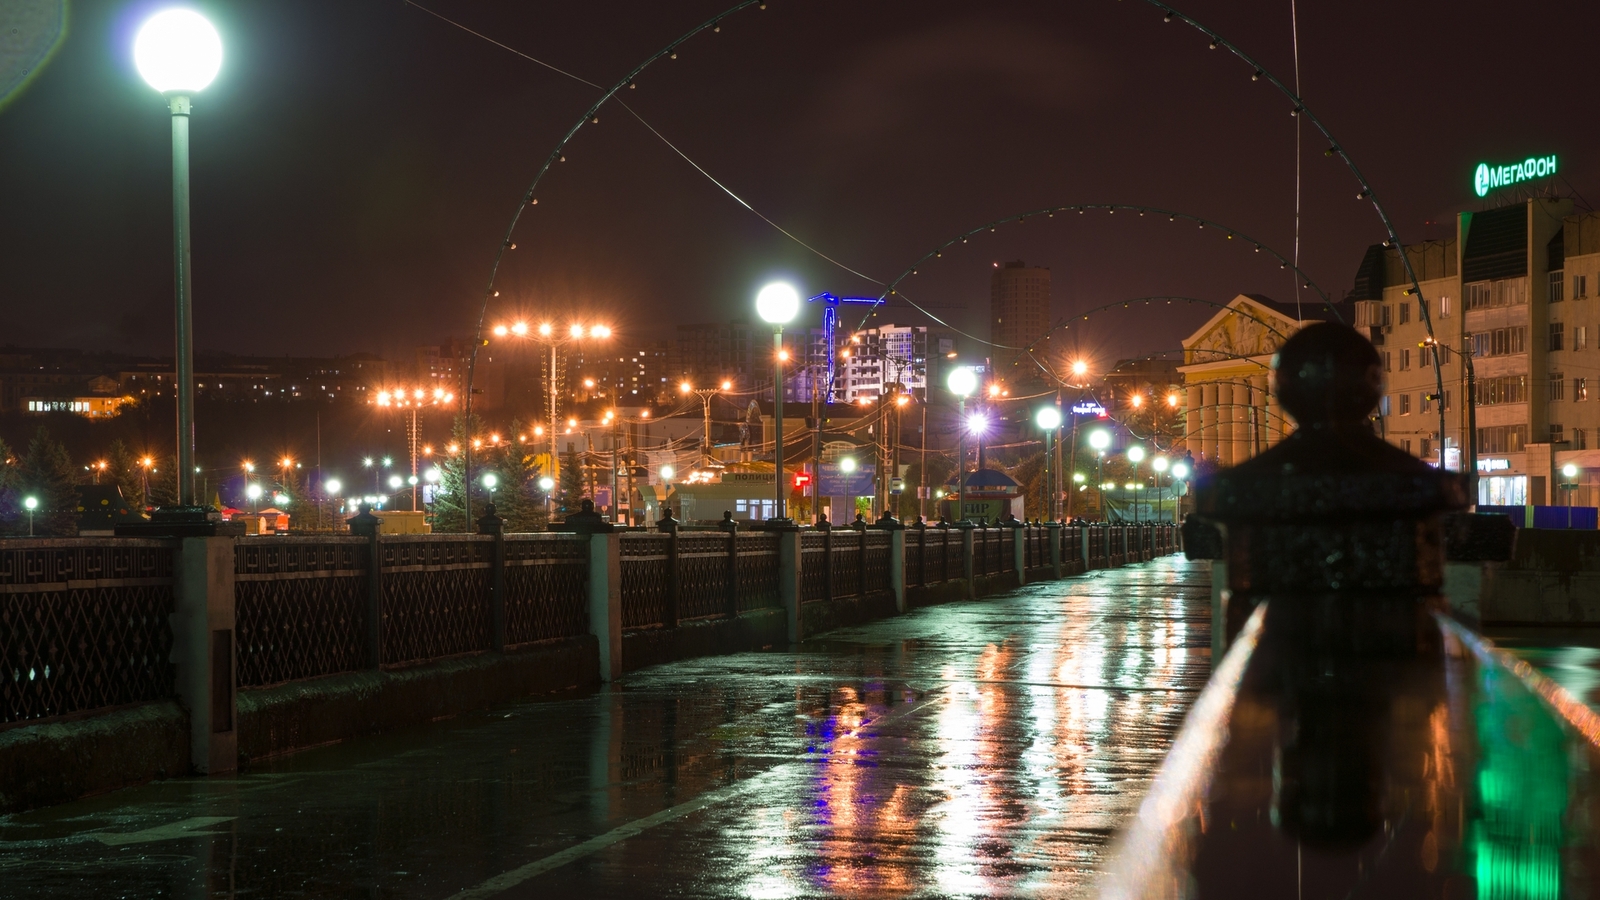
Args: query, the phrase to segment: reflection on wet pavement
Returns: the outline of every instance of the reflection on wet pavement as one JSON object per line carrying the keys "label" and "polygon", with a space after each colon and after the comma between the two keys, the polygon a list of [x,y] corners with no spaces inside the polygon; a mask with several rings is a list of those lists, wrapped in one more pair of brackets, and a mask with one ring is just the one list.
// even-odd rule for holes
{"label": "reflection on wet pavement", "polygon": [[1498,646],[1525,660],[1595,710],[1600,711],[1600,628],[1590,627],[1565,628],[1529,627],[1502,627],[1487,628],[1485,634]]}
{"label": "reflection on wet pavement", "polygon": [[1112,832],[1134,811],[1210,669],[1206,564],[1169,559],[1026,588],[1004,598],[937,607],[810,641],[793,652],[752,653],[688,661],[636,673],[605,691],[503,708],[411,732],[310,751],[271,762],[235,778],[172,781],[0,819],[0,895],[21,897],[150,896],[472,897],[685,896],[773,898],[815,896],[1081,896],[1088,893]]}

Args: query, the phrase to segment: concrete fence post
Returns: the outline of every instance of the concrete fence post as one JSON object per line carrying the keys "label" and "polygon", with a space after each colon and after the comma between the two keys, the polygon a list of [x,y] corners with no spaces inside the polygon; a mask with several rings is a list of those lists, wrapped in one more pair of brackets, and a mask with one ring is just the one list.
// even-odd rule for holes
{"label": "concrete fence post", "polygon": [[380,668],[383,660],[382,647],[382,606],[383,586],[382,555],[380,541],[381,520],[373,514],[369,508],[364,505],[358,513],[347,521],[351,535],[367,537],[368,573],[367,584],[365,645],[367,667],[374,669]]}
{"label": "concrete fence post", "polygon": [[1091,526],[1084,525],[1078,527],[1078,535],[1080,543],[1080,559],[1082,563],[1082,568],[1085,573],[1094,568],[1090,555],[1091,547]]}
{"label": "concrete fence post", "polygon": [[904,614],[907,610],[905,552],[905,530],[897,528],[890,531],[890,551],[889,572],[892,590],[894,594],[896,611]]}
{"label": "concrete fence post", "polygon": [[1049,561],[1052,571],[1052,578],[1058,580],[1063,577],[1062,564],[1062,530],[1063,526],[1059,523],[1046,523],[1044,527],[1046,528],[1050,547]]}
{"label": "concrete fence post", "polygon": [[778,595],[785,614],[787,636],[790,643],[797,643],[801,638],[800,617],[802,573],[802,534],[797,528],[777,529],[779,549]]}
{"label": "concrete fence post", "polygon": [[620,532],[608,531],[589,534],[589,605],[591,633],[597,638],[599,653],[599,677],[604,682],[613,681],[622,674],[621,579],[620,574]]}
{"label": "concrete fence post", "polygon": [[477,520],[477,534],[493,536],[494,540],[492,548],[489,593],[491,621],[491,646],[494,651],[503,652],[506,645],[506,554],[504,530],[505,520],[498,516],[493,502],[486,505],[484,516]]}
{"label": "concrete fence post", "polygon": [[174,582],[175,610],[170,618],[173,634],[172,654],[178,699],[189,711],[191,764],[200,775],[231,772],[237,769],[235,622],[235,539],[231,537],[187,537],[179,539]]}

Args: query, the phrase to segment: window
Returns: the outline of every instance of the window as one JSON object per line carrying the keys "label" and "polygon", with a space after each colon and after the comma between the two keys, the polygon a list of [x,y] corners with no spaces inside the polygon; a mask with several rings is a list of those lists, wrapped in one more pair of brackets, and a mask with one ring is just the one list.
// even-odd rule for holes
{"label": "window", "polygon": [[1426,414],[1430,412],[1432,407],[1432,403],[1434,395],[1425,392],[1419,395],[1419,413]]}
{"label": "window", "polygon": [[1522,305],[1527,302],[1527,280],[1523,277],[1483,282],[1476,282],[1465,285],[1467,310]]}
{"label": "window", "polygon": [[1388,351],[1384,351],[1383,354],[1384,368],[1386,372],[1392,371],[1392,354]]}
{"label": "window", "polygon": [[1527,377],[1523,375],[1511,375],[1478,379],[1475,385],[1475,401],[1477,405],[1484,406],[1508,403],[1519,403],[1527,401]]}
{"label": "window", "polygon": [[1587,326],[1575,326],[1572,332],[1572,345],[1571,349],[1575,351],[1587,350]]}
{"label": "window", "polygon": [[1390,415],[1391,404],[1389,395],[1383,395],[1380,400],[1380,407],[1379,409],[1380,415],[1386,416]]}
{"label": "window", "polygon": [[1411,395],[1408,393],[1399,395],[1399,415],[1409,415],[1411,412]]}
{"label": "window", "polygon": [[1411,453],[1411,442],[1408,438],[1401,441],[1402,450],[1403,448],[1407,453]]}
{"label": "window", "polygon": [[1400,370],[1405,371],[1410,369],[1411,357],[1411,350],[1407,348],[1400,349]]}
{"label": "window", "polygon": [[1586,377],[1577,377],[1573,379],[1572,388],[1572,399],[1575,401],[1582,401],[1587,400],[1587,392]]}
{"label": "window", "polygon": [[1573,429],[1572,438],[1573,449],[1582,450],[1587,449],[1586,444],[1586,431],[1583,429]]}
{"label": "window", "polygon": [[1553,303],[1562,302],[1564,298],[1563,293],[1564,280],[1563,271],[1557,270],[1549,273],[1549,295],[1548,302]]}
{"label": "window", "polygon": [[1549,427],[1550,433],[1550,443],[1565,443],[1564,427],[1561,424],[1551,423]]}
{"label": "window", "polygon": [[1419,457],[1425,460],[1432,456],[1431,438],[1423,438],[1419,440],[1420,450]]}
{"label": "window", "polygon": [[1440,296],[1439,301],[1439,314],[1441,318],[1449,318],[1451,315],[1452,305],[1451,298],[1447,296]]}
{"label": "window", "polygon": [[1398,318],[1399,324],[1404,324],[1409,323],[1410,319],[1411,306],[1410,302],[1404,302],[1399,304],[1398,309],[1399,314]]}
{"label": "window", "polygon": [[1471,335],[1472,354],[1476,357],[1482,357],[1518,354],[1526,352],[1526,326],[1518,326],[1488,330]]}
{"label": "window", "polygon": [[1561,372],[1554,372],[1550,374],[1550,391],[1549,398],[1552,400],[1565,400],[1565,383]]}
{"label": "window", "polygon": [[1572,278],[1572,297],[1575,299],[1587,297],[1587,279],[1586,275],[1574,275]]}
{"label": "window", "polygon": [[1549,344],[1548,349],[1551,351],[1562,351],[1564,342],[1564,323],[1558,322],[1549,323]]}
{"label": "window", "polygon": [[1527,425],[1513,425],[1478,428],[1478,441],[1480,453],[1491,454],[1500,454],[1522,452],[1526,443]]}
{"label": "window", "polygon": [[1448,389],[1444,391],[1442,396],[1441,409],[1446,410],[1450,410],[1450,403],[1451,395]]}

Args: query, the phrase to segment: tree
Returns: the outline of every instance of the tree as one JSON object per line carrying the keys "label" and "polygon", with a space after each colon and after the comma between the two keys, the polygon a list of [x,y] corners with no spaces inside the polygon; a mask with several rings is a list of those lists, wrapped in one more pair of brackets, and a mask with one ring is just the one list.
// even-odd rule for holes
{"label": "tree", "polygon": [[[16,484],[22,501],[33,496],[38,502],[38,509],[33,515],[33,531],[36,535],[71,536],[76,533],[78,498],[72,461],[64,446],[53,439],[44,427],[40,426],[17,468]],[[27,528],[27,514],[18,516],[22,531]]]}
{"label": "tree", "polygon": [[132,507],[137,508],[144,502],[144,472],[138,459],[121,439],[116,439],[109,446],[106,460],[108,464],[106,474],[111,482],[118,486],[122,496]]}
{"label": "tree", "polygon": [[567,452],[560,455],[559,514],[563,516],[578,509],[584,494],[583,474],[577,454],[573,452]]}
{"label": "tree", "polygon": [[18,533],[18,523],[21,522],[21,533],[26,533],[26,525],[21,493],[18,486],[19,470],[20,463],[4,440],[0,438],[0,533]]}

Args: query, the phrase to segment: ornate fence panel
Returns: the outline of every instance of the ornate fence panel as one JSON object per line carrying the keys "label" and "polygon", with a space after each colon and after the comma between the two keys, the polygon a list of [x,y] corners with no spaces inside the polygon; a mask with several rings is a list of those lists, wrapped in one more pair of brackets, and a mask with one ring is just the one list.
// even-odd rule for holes
{"label": "ornate fence panel", "polygon": [[1006,527],[999,530],[998,552],[993,571],[998,572],[1012,571],[1014,565],[1015,542],[1020,539],[1019,529],[1011,527]]}
{"label": "ornate fence panel", "polygon": [[833,535],[832,558],[832,597],[837,598],[856,596],[861,593],[861,578],[863,559],[861,533],[854,530],[845,530],[841,529]]}
{"label": "ornate fence panel", "polygon": [[620,554],[622,627],[626,630],[660,627],[666,625],[671,586],[676,576],[671,563],[670,550],[673,536],[663,533],[625,533],[620,536]]}
{"label": "ornate fence panel", "polygon": [[489,649],[492,642],[489,597],[494,538],[474,535],[381,536],[380,541],[383,586],[382,609],[383,664],[396,664]]}
{"label": "ornate fence panel", "polygon": [[680,532],[678,552],[679,620],[725,615],[729,612],[730,535],[720,532]]}
{"label": "ornate fence panel", "polygon": [[929,583],[930,576],[927,567],[930,554],[928,528],[912,528],[905,531],[905,550],[904,554],[905,570],[904,579],[907,587],[920,587]]}
{"label": "ornate fence panel", "polygon": [[1061,556],[1064,562],[1078,562],[1081,554],[1081,526],[1074,526],[1067,526],[1060,529],[1060,540],[1062,541]]}
{"label": "ornate fence panel", "polygon": [[739,611],[780,607],[779,582],[779,558],[780,536],[775,533],[754,532],[737,534],[737,574]]}
{"label": "ornate fence panel", "polygon": [[960,532],[952,529],[939,529],[942,536],[940,551],[940,570],[943,582],[964,578],[964,565],[962,559],[964,545]]}
{"label": "ornate fence panel", "polygon": [[888,591],[894,589],[890,576],[890,560],[892,536],[890,532],[869,530],[866,534],[866,549],[863,563],[866,569],[866,585],[869,592]]}
{"label": "ornate fence panel", "polygon": [[1108,555],[1108,538],[1110,531],[1108,527],[1085,526],[1089,528],[1089,556],[1088,563],[1089,567],[1104,566]]}
{"label": "ornate fence panel", "polygon": [[370,547],[366,538],[327,536],[267,536],[242,538],[234,547],[237,675],[239,687],[255,687],[365,668]]}
{"label": "ornate fence panel", "polygon": [[504,537],[505,561],[504,581],[505,589],[504,611],[507,645],[513,645],[583,635],[589,632],[588,588],[589,566],[589,539],[585,536],[562,534],[511,534]]}
{"label": "ornate fence panel", "polygon": [[814,602],[829,599],[829,584],[827,543],[829,535],[820,531],[806,531],[801,534],[802,550],[802,581],[801,588],[802,602]]}
{"label": "ornate fence panel", "polygon": [[0,540],[0,723],[40,719],[88,710],[170,698],[175,694],[173,667],[169,661],[173,639],[168,618],[174,610],[173,571],[174,547],[151,539]]}

